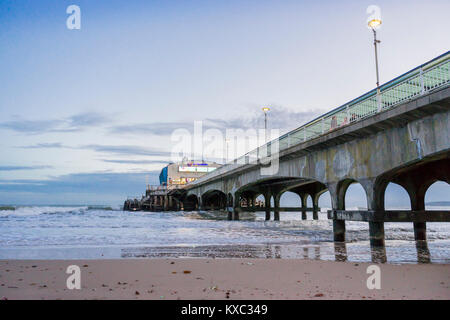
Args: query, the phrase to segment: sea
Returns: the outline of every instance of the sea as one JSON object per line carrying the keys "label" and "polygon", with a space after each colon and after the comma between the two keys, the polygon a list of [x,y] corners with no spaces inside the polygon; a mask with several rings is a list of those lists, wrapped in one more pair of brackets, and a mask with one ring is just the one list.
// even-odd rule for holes
{"label": "sea", "polygon": [[[241,221],[227,221],[227,213],[219,211],[196,212],[123,212],[119,206],[78,206],[23,206],[3,207],[0,211],[0,259],[119,259],[170,258],[267,258],[333,260],[359,262],[371,262],[379,252],[370,248],[368,222],[346,222],[346,243],[333,243],[332,221],[327,219],[326,208],[319,214],[319,220],[312,220],[311,213],[308,213],[308,220],[301,220],[301,212],[280,212],[281,221],[265,221],[263,212],[241,214]],[[427,241],[414,242],[413,223],[385,223],[386,247],[380,251],[387,263],[398,264],[432,263],[443,264],[450,264],[450,223],[427,223]],[[449,207],[433,207],[437,210],[449,210]]]}

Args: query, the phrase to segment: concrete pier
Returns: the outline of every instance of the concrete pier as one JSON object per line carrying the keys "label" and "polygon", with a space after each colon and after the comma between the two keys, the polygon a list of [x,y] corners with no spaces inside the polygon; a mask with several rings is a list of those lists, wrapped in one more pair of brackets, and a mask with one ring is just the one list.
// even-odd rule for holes
{"label": "concrete pier", "polygon": [[[199,208],[211,208],[222,210],[232,207],[228,214],[229,219],[238,220],[240,212],[265,211],[265,220],[270,220],[272,210],[276,222],[285,211],[299,211],[303,220],[307,220],[307,211],[312,211],[313,220],[319,220],[319,198],[325,191],[330,193],[332,211],[328,211],[328,219],[333,220],[333,237],[335,242],[344,243],[346,238],[346,221],[366,221],[374,260],[385,261],[385,241],[384,222],[408,222],[414,230],[415,240],[420,241],[426,240],[426,222],[431,221],[449,222],[449,211],[436,212],[426,211],[424,201],[427,190],[436,181],[450,182],[450,61],[450,53],[448,52],[375,89],[280,137],[265,146],[279,145],[279,149],[270,153],[267,158],[251,160],[248,154],[187,185],[175,197],[186,206],[197,203]],[[389,183],[395,183],[404,188],[410,197],[411,210],[385,211],[385,192]],[[350,185],[361,184],[367,199],[367,210],[346,210],[346,194]],[[280,207],[280,198],[287,190],[300,195],[301,203],[295,208]],[[255,198],[263,194],[265,201],[264,207],[255,207]],[[259,156],[264,149],[260,148],[249,153]],[[312,197],[312,208],[308,208],[306,199]],[[274,200],[273,209],[270,203],[272,196]],[[269,174],[267,168],[273,169]]]}

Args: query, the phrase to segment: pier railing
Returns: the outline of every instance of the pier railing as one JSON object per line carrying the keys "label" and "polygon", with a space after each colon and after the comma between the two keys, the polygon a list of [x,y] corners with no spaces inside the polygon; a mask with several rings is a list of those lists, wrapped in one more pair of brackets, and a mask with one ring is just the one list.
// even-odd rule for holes
{"label": "pier railing", "polygon": [[285,150],[293,146],[316,138],[337,129],[387,110],[394,108],[398,105],[438,89],[449,86],[450,82],[450,50],[442,55],[404,74],[329,112],[257,148],[234,160],[190,183],[190,185],[198,184],[229,171],[248,164],[256,164],[261,155],[270,156],[272,147],[276,143],[278,143],[277,151]]}
{"label": "pier railing", "polygon": [[174,184],[170,185],[147,185],[147,191],[166,191],[170,190],[183,188],[186,185],[177,185]]}

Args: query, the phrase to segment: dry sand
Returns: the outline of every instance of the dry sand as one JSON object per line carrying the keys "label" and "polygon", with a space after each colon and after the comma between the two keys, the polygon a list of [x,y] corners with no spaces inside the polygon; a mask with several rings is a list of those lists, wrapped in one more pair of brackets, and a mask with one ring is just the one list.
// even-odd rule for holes
{"label": "dry sand", "polygon": [[[284,260],[278,259],[125,259],[115,260],[0,260],[0,298],[7,299],[450,299],[450,265],[401,265],[381,264],[381,289],[368,290],[366,284],[369,275],[365,272],[370,263],[359,263],[288,259]],[[66,280],[69,275],[64,273],[69,265],[78,265],[81,270],[81,290],[69,290],[66,286]]]}

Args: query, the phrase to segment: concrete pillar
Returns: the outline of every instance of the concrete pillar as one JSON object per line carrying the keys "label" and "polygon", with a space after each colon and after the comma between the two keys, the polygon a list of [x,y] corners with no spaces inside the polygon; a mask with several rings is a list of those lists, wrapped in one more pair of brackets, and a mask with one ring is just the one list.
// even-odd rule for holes
{"label": "concrete pillar", "polygon": [[234,208],[232,214],[232,220],[239,220],[239,214],[240,208]]}
{"label": "concrete pillar", "polygon": [[318,216],[319,204],[318,206],[319,195],[315,194],[313,197],[313,220],[318,220]]}
{"label": "concrete pillar", "polygon": [[232,220],[239,220],[240,204],[240,194],[235,193],[234,198],[234,204],[232,214]]}
{"label": "concrete pillar", "polygon": [[431,261],[430,254],[427,243],[426,241],[415,241],[416,245],[417,254],[417,258],[419,263],[430,263]]}
{"label": "concrete pillar", "polygon": [[384,222],[375,222],[371,221],[370,223],[369,221],[369,228],[370,242],[371,246],[379,247],[383,247],[385,244],[385,237]]}
{"label": "concrete pillar", "polygon": [[[376,263],[384,263],[387,261],[385,243],[385,238],[384,221],[369,221],[369,232],[371,251],[372,257],[372,261]],[[375,179],[368,179],[360,181],[362,185],[366,193],[368,210],[380,211],[384,209],[384,201],[381,190],[383,189],[375,184]]]}
{"label": "concrete pillar", "polygon": [[198,208],[199,212],[201,210],[203,210],[203,201],[202,197],[198,197]]}
{"label": "concrete pillar", "polygon": [[[344,203],[345,190],[342,189],[342,185],[338,187],[337,183],[328,185],[328,190],[329,190],[332,203],[332,210],[345,210],[345,201]],[[339,220],[333,219],[333,234],[335,242],[345,242],[345,230],[346,232],[345,220]]]}
{"label": "concrete pillar", "polygon": [[424,241],[426,240],[426,222],[415,222],[413,223],[415,239],[417,241],[421,240]]}
{"label": "concrete pillar", "polygon": [[[410,193],[411,207],[412,210],[425,210],[425,205],[424,201],[425,193],[420,190],[415,190],[412,192],[408,192]],[[423,240],[424,242],[426,239],[426,222],[413,222],[414,232],[416,242],[417,241]]]}
{"label": "concrete pillar", "polygon": [[166,195],[164,196],[163,197],[164,202],[163,206],[163,210],[165,211],[168,211],[169,209],[169,203],[168,196]]}
{"label": "concrete pillar", "polygon": [[[380,192],[381,190],[375,186],[374,179],[369,179],[365,180],[361,180],[361,184],[366,192],[368,210],[372,210],[376,211],[380,210],[384,210],[384,206],[380,200],[382,198]],[[385,238],[384,221],[369,221],[369,229],[370,243],[372,247],[385,247]]]}
{"label": "concrete pillar", "polygon": [[264,195],[265,201],[265,220],[267,221],[271,219],[271,213],[270,208],[271,202],[270,204],[271,194],[270,192],[266,192]]}
{"label": "concrete pillar", "polygon": [[306,211],[307,205],[307,200],[308,194],[304,193],[302,193],[301,195],[300,193],[301,202],[302,210],[303,208],[301,215],[302,213],[302,220],[307,220],[307,215]]}
{"label": "concrete pillar", "polygon": [[274,198],[274,221],[279,221],[280,219],[280,213],[279,209],[280,205],[280,198],[281,194],[277,194]]}
{"label": "concrete pillar", "polygon": [[341,242],[345,242],[345,230],[346,232],[345,220],[333,220],[333,227],[334,241]]}

